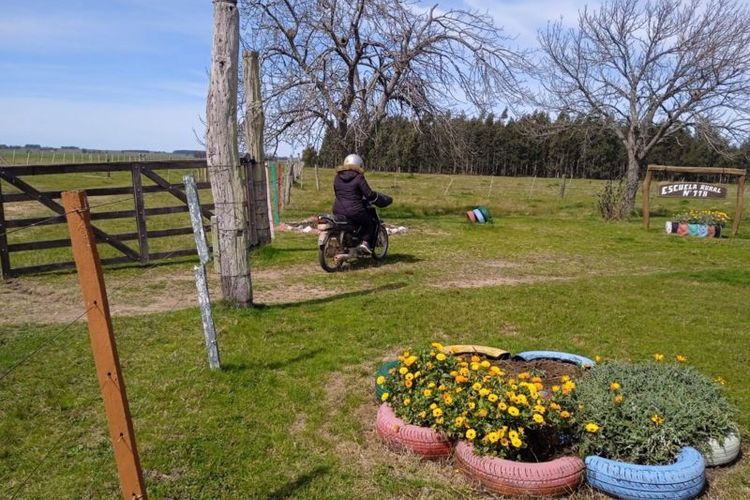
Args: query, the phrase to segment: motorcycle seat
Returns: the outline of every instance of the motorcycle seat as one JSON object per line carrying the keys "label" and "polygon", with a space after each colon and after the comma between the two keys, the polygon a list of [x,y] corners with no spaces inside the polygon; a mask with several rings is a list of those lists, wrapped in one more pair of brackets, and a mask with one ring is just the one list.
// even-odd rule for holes
{"label": "motorcycle seat", "polygon": [[340,215],[329,214],[319,215],[319,218],[330,222],[339,227],[344,227],[348,228],[353,229],[355,226],[354,222],[344,216]]}

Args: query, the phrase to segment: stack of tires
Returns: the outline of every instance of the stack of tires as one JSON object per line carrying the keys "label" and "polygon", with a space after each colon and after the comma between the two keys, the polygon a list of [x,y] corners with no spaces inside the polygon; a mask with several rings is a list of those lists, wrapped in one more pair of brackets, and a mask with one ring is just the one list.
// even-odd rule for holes
{"label": "stack of tires", "polygon": [[486,207],[482,206],[478,206],[466,212],[466,216],[469,221],[473,223],[484,224],[490,222],[492,218],[490,212]]}

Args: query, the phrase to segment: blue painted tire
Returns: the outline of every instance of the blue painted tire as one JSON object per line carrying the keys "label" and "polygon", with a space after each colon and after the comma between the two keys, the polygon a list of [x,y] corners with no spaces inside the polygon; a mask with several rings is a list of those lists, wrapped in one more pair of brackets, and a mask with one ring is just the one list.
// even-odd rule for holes
{"label": "blue painted tire", "polygon": [[377,384],[377,377],[381,376],[381,375],[387,378],[389,375],[389,370],[392,368],[398,367],[400,361],[394,360],[385,362],[379,365],[375,373],[375,398],[378,403],[382,402],[381,401],[381,397],[385,390],[383,386]]}
{"label": "blue painted tire", "polygon": [[703,456],[695,448],[685,447],[680,450],[675,463],[667,465],[648,466],[625,463],[594,456],[585,458],[587,482],[593,487],[616,498],[637,500],[650,499],[692,499],[700,494],[705,484],[705,465]]}
{"label": "blue painted tire", "polygon": [[553,351],[526,351],[516,355],[516,357],[525,361],[540,360],[554,360],[572,363],[585,368],[594,366],[596,364],[594,360],[580,355],[563,352]]}
{"label": "blue painted tire", "polygon": [[485,219],[483,214],[482,213],[479,209],[473,209],[474,214],[478,223],[480,224],[484,224],[485,223]]}

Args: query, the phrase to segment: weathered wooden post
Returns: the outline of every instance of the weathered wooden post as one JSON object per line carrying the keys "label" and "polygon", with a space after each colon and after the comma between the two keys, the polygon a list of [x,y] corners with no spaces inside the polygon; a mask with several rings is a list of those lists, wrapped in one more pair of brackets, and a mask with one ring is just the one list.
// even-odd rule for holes
{"label": "weathered wooden post", "polygon": [[200,264],[193,268],[196,281],[198,300],[200,308],[205,341],[210,369],[220,369],[220,361],[218,343],[216,337],[215,326],[212,314],[210,298],[205,268],[210,259],[196,183],[192,175],[185,175],[183,179],[186,195],[188,202],[197,251],[199,256]]}
{"label": "weathered wooden post", "polygon": [[255,162],[252,171],[252,177],[253,197],[250,211],[254,217],[254,226],[256,230],[258,244],[265,244],[270,242],[272,237],[268,198],[267,177],[264,152],[264,127],[265,123],[261,91],[260,69],[258,51],[244,51],[243,56],[244,81],[246,101],[245,132],[248,149]]}
{"label": "weathered wooden post", "polygon": [[252,290],[247,240],[247,226],[246,219],[247,207],[246,192],[242,176],[237,143],[237,101],[239,38],[239,14],[235,0],[213,0],[214,13],[212,63],[206,115],[207,119],[206,148],[207,162],[217,219],[219,246],[214,251],[220,260],[220,279],[223,298],[241,306],[252,305]]}

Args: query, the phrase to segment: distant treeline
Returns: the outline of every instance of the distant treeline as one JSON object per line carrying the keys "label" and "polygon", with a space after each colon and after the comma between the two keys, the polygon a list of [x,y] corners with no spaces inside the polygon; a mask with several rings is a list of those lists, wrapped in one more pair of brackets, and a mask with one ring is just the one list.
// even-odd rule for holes
{"label": "distant treeline", "polygon": [[205,151],[201,150],[175,150],[171,152],[161,151],[154,151],[142,149],[110,150],[100,149],[82,148],[75,146],[63,146],[58,148],[54,147],[42,146],[38,144],[12,145],[0,144],[0,150],[18,150],[61,151],[75,151],[83,153],[110,153],[115,152],[125,154],[169,154],[185,156],[192,156],[196,158],[205,158]]}
{"label": "distant treeline", "polygon": [[[537,112],[514,120],[490,115],[481,118],[455,117],[445,120],[426,120],[419,124],[400,118],[392,118],[385,121],[371,141],[359,149],[370,170],[404,172],[516,176],[567,177],[609,179],[621,178],[625,168],[626,154],[621,142],[604,124],[593,119],[571,121],[563,116],[554,121],[545,113]],[[740,148],[728,148],[738,154],[733,159],[721,154],[705,140],[686,131],[681,131],[656,147],[647,160],[651,163],[672,165],[749,168],[750,141]],[[326,134],[319,152],[309,148],[302,154],[308,165],[315,162],[322,167],[338,165],[346,154],[355,150],[353,146],[339,146],[332,135]]]}

